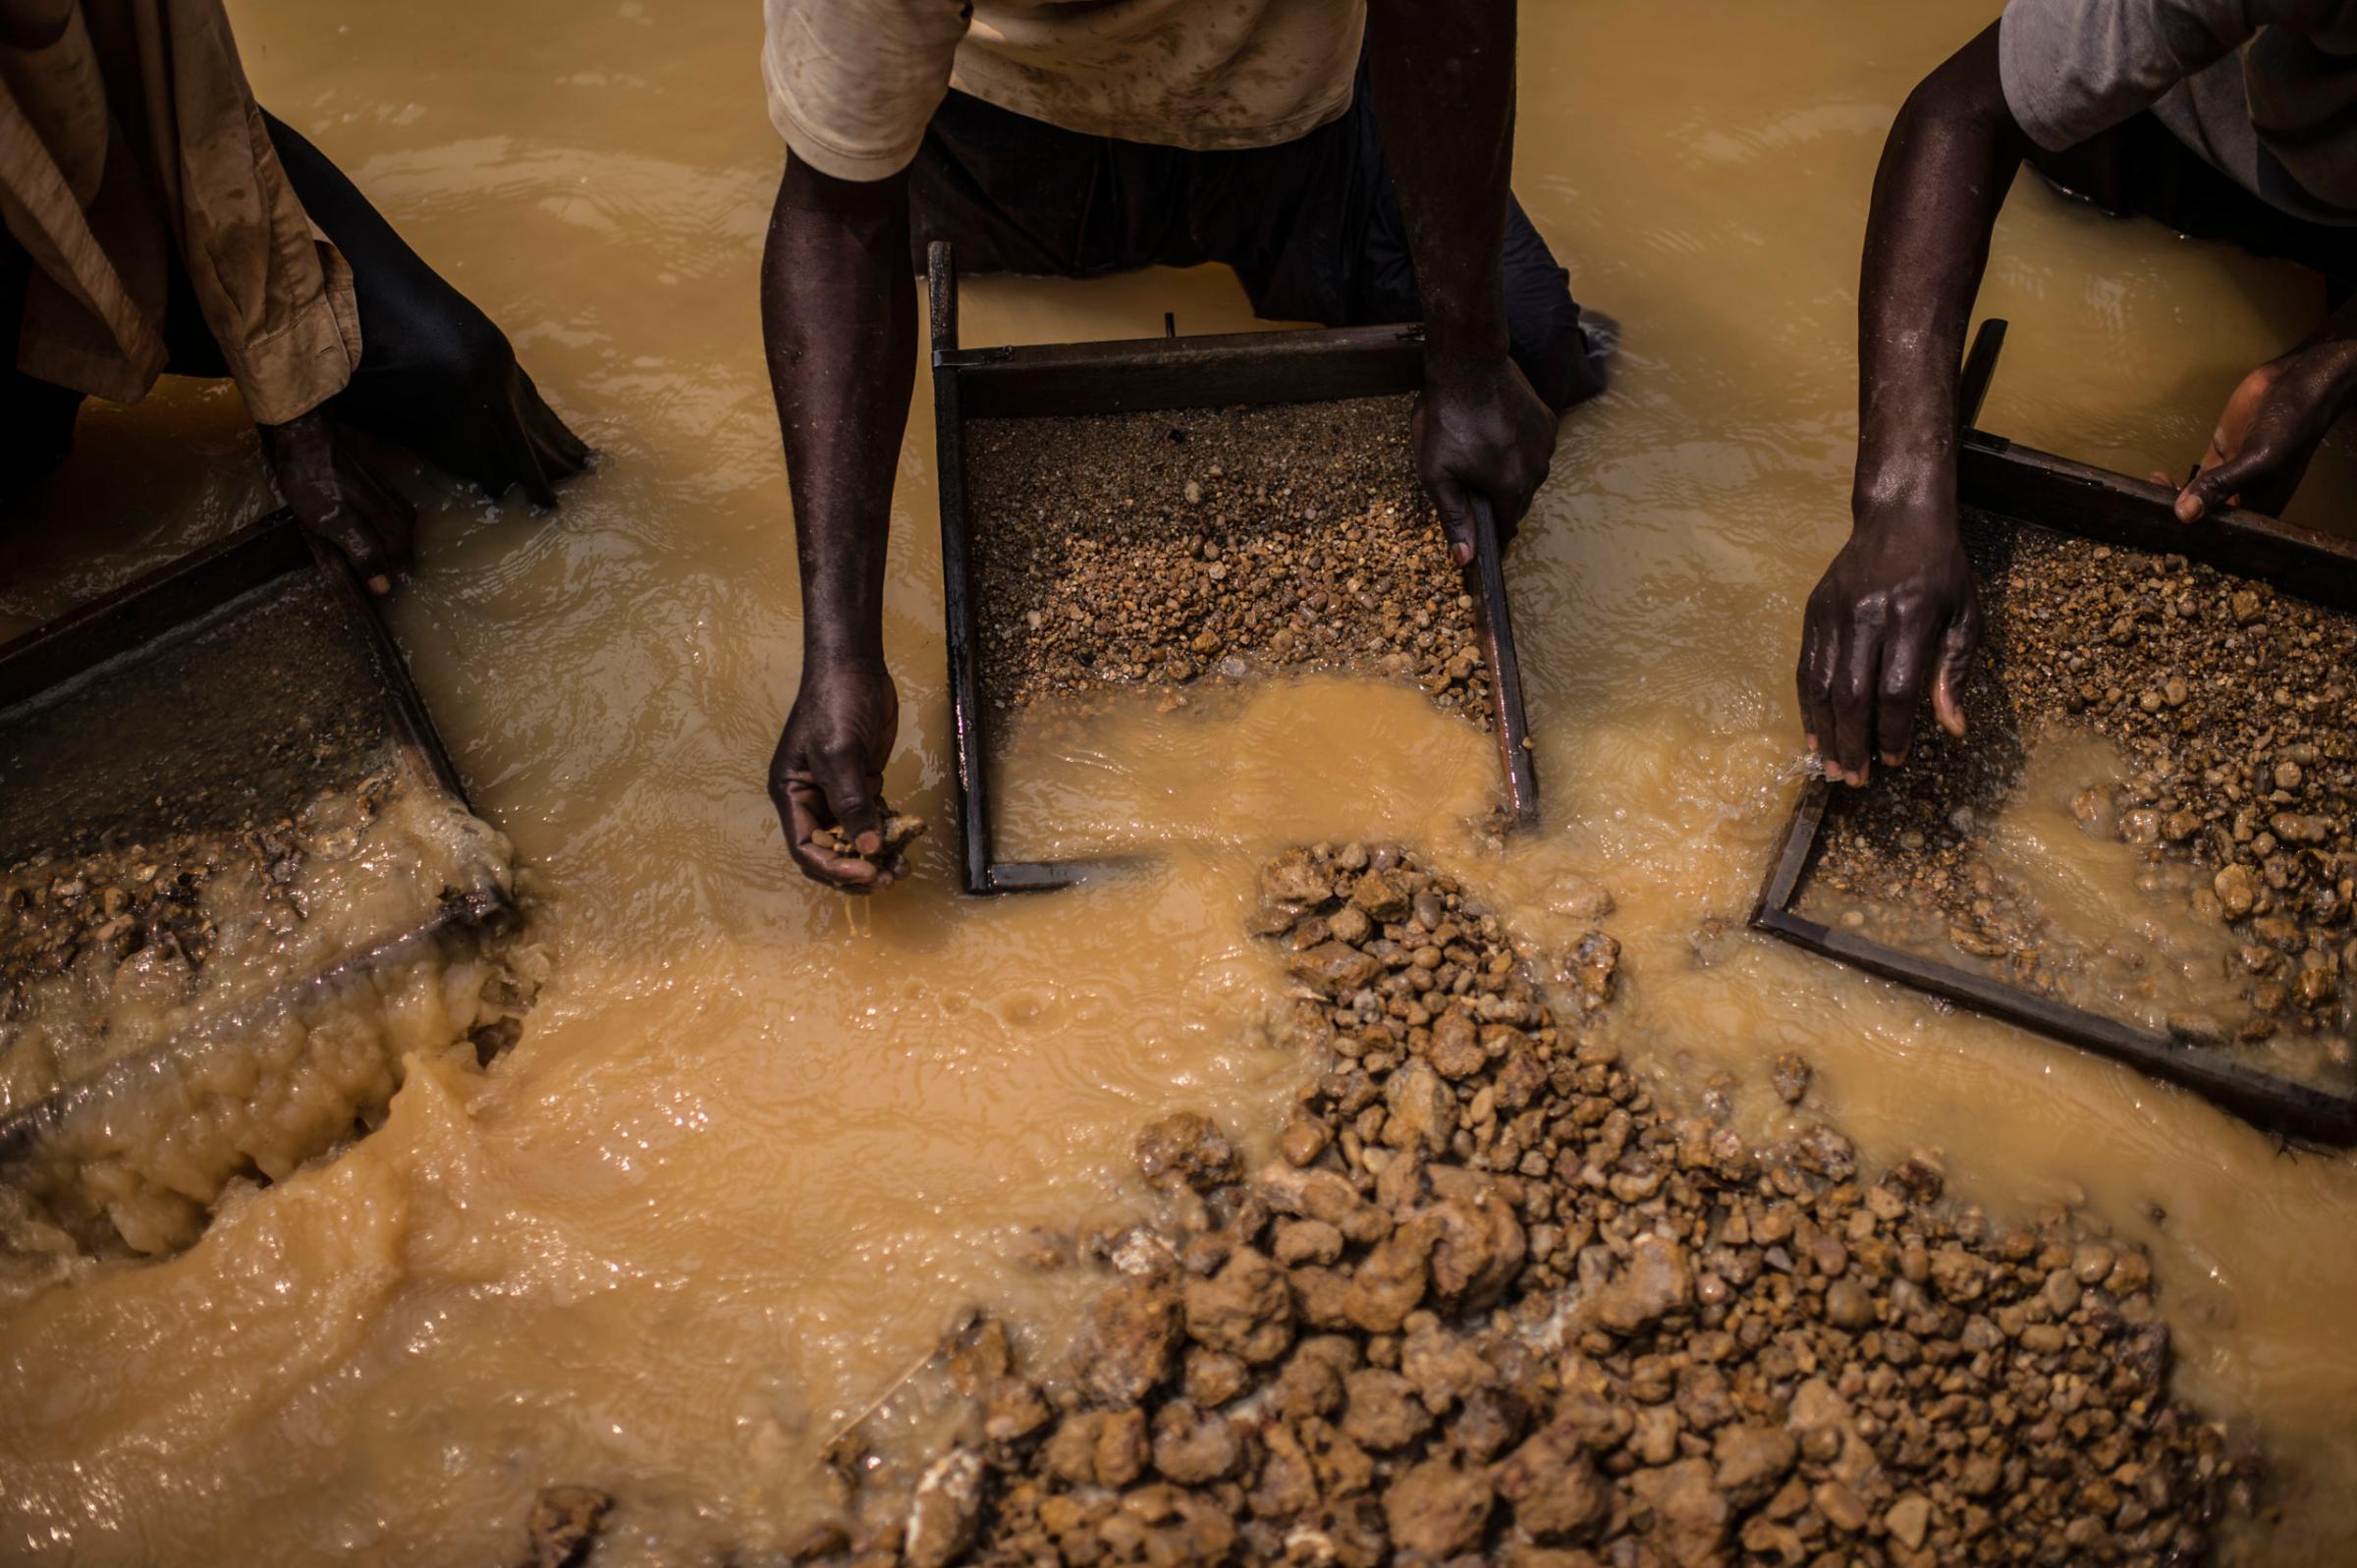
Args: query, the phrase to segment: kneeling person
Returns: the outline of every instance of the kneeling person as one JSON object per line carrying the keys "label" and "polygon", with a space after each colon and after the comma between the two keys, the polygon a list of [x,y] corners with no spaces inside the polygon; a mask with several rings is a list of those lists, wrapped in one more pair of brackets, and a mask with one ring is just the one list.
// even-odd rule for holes
{"label": "kneeling person", "polygon": [[303,525],[338,546],[380,592],[408,555],[413,512],[339,436],[339,426],[357,427],[396,442],[497,496],[520,484],[536,503],[554,505],[553,483],[581,469],[588,452],[542,400],[499,328],[421,260],[316,147],[254,103],[220,0],[0,0],[0,494],[40,475],[65,456],[83,397],[136,404],[163,373],[234,379],[256,425],[280,493]]}
{"label": "kneeling person", "polygon": [[772,116],[790,150],[764,259],[764,322],[795,514],[805,614],[802,683],[772,764],[770,785],[796,864],[815,880],[862,891],[891,880],[869,861],[832,849],[820,835],[833,826],[872,850],[880,778],[897,732],[897,694],[884,660],[881,623],[885,538],[915,356],[913,275],[932,240],[953,241],[961,271],[1085,276],[1154,264],[1231,264],[1262,316],[1339,324],[1425,320],[1427,385],[1420,411],[1419,464],[1461,560],[1470,558],[1470,498],[1485,497],[1510,531],[1548,471],[1559,413],[1603,385],[1565,277],[1508,192],[1515,22],[1513,0],[1250,0],[1215,8],[1175,0],[768,0],[765,63]]}

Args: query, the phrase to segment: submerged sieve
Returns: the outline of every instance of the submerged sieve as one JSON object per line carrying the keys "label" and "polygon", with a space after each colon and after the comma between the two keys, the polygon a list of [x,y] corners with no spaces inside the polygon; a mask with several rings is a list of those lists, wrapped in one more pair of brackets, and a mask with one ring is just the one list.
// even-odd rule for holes
{"label": "submerged sieve", "polygon": [[[124,1178],[203,1206],[252,1156],[253,1138],[241,1139],[239,1096],[262,1093],[264,1070],[296,1071],[310,1031],[334,1010],[391,1005],[384,978],[391,965],[468,956],[512,923],[505,846],[471,815],[398,651],[346,566],[317,548],[282,514],[0,648],[0,1177],[45,1203],[86,1239],[105,1205],[102,1194],[71,1195],[96,1163],[139,1163],[133,1149],[173,1146],[173,1158]],[[340,1040],[347,1077],[365,1045]]]}

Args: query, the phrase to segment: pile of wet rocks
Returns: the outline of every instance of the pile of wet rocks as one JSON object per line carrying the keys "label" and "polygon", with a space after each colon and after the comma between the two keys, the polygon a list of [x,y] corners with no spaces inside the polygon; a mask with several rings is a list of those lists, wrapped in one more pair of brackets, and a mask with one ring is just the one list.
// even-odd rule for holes
{"label": "pile of wet rocks", "polygon": [[[2203,1559],[2220,1516],[2249,1502],[2249,1464],[2169,1390],[2170,1330],[2156,1311],[2149,1260],[2054,1209],[2022,1223],[1952,1202],[1936,1160],[1921,1154],[1869,1182],[1846,1139],[1819,1119],[1788,1140],[1751,1144],[1730,1123],[1729,1084],[1716,1079],[1690,1114],[1672,1108],[1598,1028],[1618,949],[1599,932],[1561,959],[1559,1013],[1503,929],[1457,883],[1395,849],[1348,844],[1288,853],[1263,870],[1260,933],[1283,947],[1295,982],[1290,1041],[1328,1066],[1301,1091],[1275,1161],[1256,1171],[1209,1118],[1180,1113],[1145,1130],[1137,1168],[1165,1199],[1165,1220],[1094,1239],[1105,1273],[1069,1358],[1030,1377],[996,1323],[961,1341],[951,1374],[973,1403],[962,1439],[933,1460],[909,1502],[864,1529],[823,1532],[802,1553],[874,1565],[1480,1562],[1543,1568],[1707,1563],[2162,1563]],[[1805,1111],[1811,1072],[1789,1056],[1771,1070],[1775,1094]]]}
{"label": "pile of wet rocks", "polygon": [[2357,620],[2185,560],[2066,538],[2043,529],[1983,524],[1969,533],[1987,622],[1984,650],[1966,695],[1968,737],[1950,742],[1924,724],[1913,762],[1868,790],[1840,792],[1815,875],[1822,888],[1852,898],[1940,910],[1953,951],[1997,965],[2011,982],[2053,992],[2057,949],[2041,909],[1991,870],[1982,847],[1988,823],[2017,787],[2025,748],[2047,733],[2080,730],[2115,743],[2126,775],[2082,789],[2073,806],[2083,824],[2132,845],[2145,862],[2139,886],[2237,934],[2229,980],[2244,1005],[2231,1023],[2189,1016],[2171,1021],[2181,1035],[2204,1044],[2265,1040],[2281,1030],[2326,1037],[2341,1066],[2357,1034],[2357,931],[2350,920],[2357,890]]}
{"label": "pile of wet rocks", "polygon": [[1233,681],[1270,672],[1346,671],[1413,680],[1440,706],[1486,726],[1491,722],[1490,677],[1477,641],[1473,600],[1463,589],[1434,510],[1416,475],[1409,438],[1412,399],[1402,396],[1318,404],[972,421],[966,456],[984,696],[1001,710],[1122,684],[1175,688]]}

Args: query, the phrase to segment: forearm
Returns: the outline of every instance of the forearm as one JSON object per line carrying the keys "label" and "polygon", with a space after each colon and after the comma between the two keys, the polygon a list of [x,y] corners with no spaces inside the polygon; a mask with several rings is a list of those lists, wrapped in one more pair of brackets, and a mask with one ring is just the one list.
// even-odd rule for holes
{"label": "forearm", "polygon": [[802,590],[805,670],[820,660],[882,660],[882,594],[893,484],[913,379],[916,329],[904,178],[862,184],[833,180],[790,159],[773,214],[763,260],[762,306],[764,337],[789,473]]}
{"label": "forearm", "polygon": [[1425,317],[1427,364],[1442,375],[1458,364],[1496,362],[1507,352],[1501,262],[1510,176],[1514,100],[1515,0],[1371,0],[1368,19],[1368,55],[1376,111],[1404,216]]}
{"label": "forearm", "polygon": [[2345,412],[2353,400],[2357,402],[2357,297],[2352,297],[2326,318],[2315,331],[2290,352],[2301,355],[2320,354],[2332,364],[2331,380],[2337,395],[2337,412]]}
{"label": "forearm", "polygon": [[1862,266],[1859,328],[1860,430],[1852,511],[1859,519],[1948,516],[1952,512],[1956,459],[1956,374],[1972,306],[1985,269],[1992,234],[2012,177],[2032,146],[2004,106],[1997,62],[1997,28],[1994,25],[1916,87],[1891,128],[1875,180]]}

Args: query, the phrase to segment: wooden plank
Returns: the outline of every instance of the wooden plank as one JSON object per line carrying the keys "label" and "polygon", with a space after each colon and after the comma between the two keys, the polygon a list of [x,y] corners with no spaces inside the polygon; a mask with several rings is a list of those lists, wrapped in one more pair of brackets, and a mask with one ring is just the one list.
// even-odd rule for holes
{"label": "wooden plank", "polygon": [[[411,765],[470,812],[472,807],[460,777],[402,654],[378,609],[377,597],[368,593],[344,556],[335,548],[306,533],[301,533],[312,561],[371,663],[391,710],[398,740]],[[290,522],[288,532],[302,532]]]}
{"label": "wooden plank", "polygon": [[0,645],[0,708],[12,707],[68,678],[134,650],[261,585],[308,564],[312,559],[289,513],[281,511]]}
{"label": "wooden plank", "polygon": [[931,351],[938,366],[945,355],[956,355],[959,346],[957,273],[953,246],[951,242],[936,240],[928,247],[927,281]]}
{"label": "wooden plank", "polygon": [[2175,519],[2174,490],[1972,432],[1959,451],[1959,502],[1962,506],[2100,542],[2159,554],[2178,554],[2232,574],[2270,583],[2282,591],[2334,609],[2357,613],[2357,543],[2235,508],[2189,525]]}
{"label": "wooden plank", "polygon": [[1106,875],[1140,868],[1151,863],[1151,858],[1143,855],[1112,855],[1069,860],[996,862],[989,867],[990,890],[994,892],[1018,892],[1055,891],[1092,881]]}
{"label": "wooden plank", "polygon": [[954,784],[960,830],[960,884],[966,893],[980,895],[996,892],[991,873],[992,826],[988,797],[986,717],[980,690],[978,622],[972,585],[971,527],[964,471],[962,371],[957,363],[956,274],[954,254],[947,242],[936,242],[929,251],[935,437],[944,586],[945,642],[953,728]]}
{"label": "wooden plank", "polygon": [[1755,926],[1761,926],[1765,912],[1786,910],[1796,892],[1814,849],[1829,798],[1830,784],[1820,776],[1810,780],[1782,833],[1766,881],[1750,921]]}
{"label": "wooden plank", "polygon": [[1773,907],[1755,916],[1755,926],[1817,953],[2133,1067],[2151,1077],[2191,1090],[2257,1126],[2279,1135],[2335,1146],[2357,1143],[2357,1102],[2244,1066],[2219,1055],[1945,963],[1917,956]]}
{"label": "wooden plank", "polygon": [[1385,326],[1011,348],[961,353],[957,360],[967,395],[967,417],[1012,417],[1327,401],[1409,392],[1422,387],[1421,329]]}
{"label": "wooden plank", "polygon": [[1475,530],[1475,557],[1460,571],[1468,594],[1474,599],[1478,617],[1477,630],[1492,678],[1494,731],[1499,745],[1510,818],[1515,827],[1535,826],[1539,815],[1538,783],[1531,749],[1518,662],[1494,515],[1487,500],[1477,497],[1472,502]]}
{"label": "wooden plank", "polygon": [[1968,431],[1977,423],[2004,343],[2008,322],[2001,318],[1991,318],[1983,321],[1972,342],[1959,375],[1956,424],[1959,431]]}

